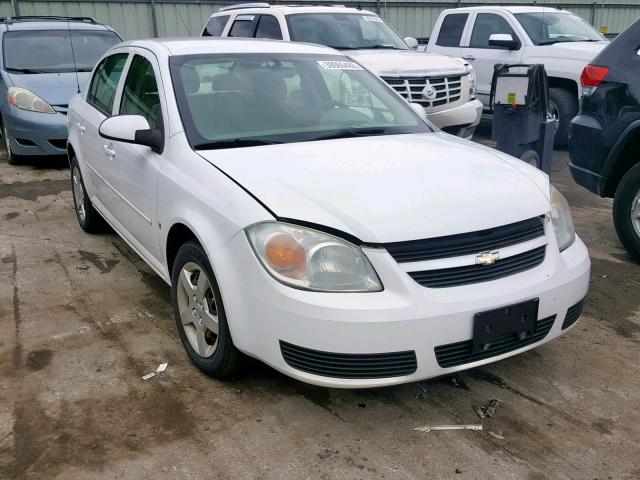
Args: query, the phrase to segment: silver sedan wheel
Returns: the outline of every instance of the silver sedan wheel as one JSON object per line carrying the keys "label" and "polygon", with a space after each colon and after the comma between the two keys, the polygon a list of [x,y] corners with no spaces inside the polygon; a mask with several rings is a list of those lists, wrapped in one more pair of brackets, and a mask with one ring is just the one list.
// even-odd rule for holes
{"label": "silver sedan wheel", "polygon": [[185,334],[191,346],[198,355],[204,358],[210,357],[215,353],[218,343],[219,324],[216,303],[211,284],[204,270],[195,263],[189,262],[182,267],[178,278],[177,293],[178,308]]}
{"label": "silver sedan wheel", "polygon": [[76,212],[80,221],[84,224],[86,216],[84,201],[84,190],[82,185],[81,176],[78,166],[74,166],[72,172],[72,185],[73,193],[75,204]]}
{"label": "silver sedan wheel", "polygon": [[631,207],[631,219],[636,235],[640,238],[640,189],[636,194],[632,202]]}

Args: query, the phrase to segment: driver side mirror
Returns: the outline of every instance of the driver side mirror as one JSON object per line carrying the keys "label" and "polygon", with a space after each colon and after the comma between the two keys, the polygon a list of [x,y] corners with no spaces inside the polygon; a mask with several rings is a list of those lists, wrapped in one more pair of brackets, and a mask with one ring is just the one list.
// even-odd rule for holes
{"label": "driver side mirror", "polygon": [[403,39],[404,41],[410,49],[415,50],[416,50],[419,44],[416,38],[408,36]]}
{"label": "driver side mirror", "polygon": [[428,121],[427,116],[425,109],[422,105],[419,104],[414,102],[410,102],[409,104],[412,109],[422,120],[427,121]]}
{"label": "driver side mirror", "polygon": [[513,38],[511,34],[491,34],[488,41],[489,46],[504,48],[510,50],[516,50],[520,48],[520,42]]}
{"label": "driver side mirror", "polygon": [[99,135],[105,139],[146,146],[158,154],[162,153],[164,144],[164,137],[163,132],[159,129],[151,129],[147,119],[140,115],[117,115],[105,119],[99,126]]}

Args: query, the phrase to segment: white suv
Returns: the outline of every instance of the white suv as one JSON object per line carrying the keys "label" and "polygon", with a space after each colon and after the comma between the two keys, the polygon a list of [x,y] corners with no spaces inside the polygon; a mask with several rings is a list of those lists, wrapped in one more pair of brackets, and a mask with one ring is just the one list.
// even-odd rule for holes
{"label": "white suv", "polygon": [[104,219],[170,285],[177,328],[189,357],[202,371],[221,378],[235,372],[245,354],[257,358],[288,375],[307,382],[334,387],[371,387],[419,380],[473,367],[520,353],[559,336],[577,321],[589,282],[590,260],[585,246],[575,234],[568,205],[543,173],[514,158],[435,130],[377,77],[335,50],[312,45],[268,41],[176,39],[127,42],[109,50],[94,71],[88,89],[73,99],[69,107],[69,150],[76,215],[83,230],[96,232]]}
{"label": "white suv", "polygon": [[417,41],[409,37],[403,41],[394,30],[377,15],[368,11],[337,6],[316,6],[270,5],[266,3],[236,5],[225,7],[210,17],[201,35],[208,36],[264,38],[319,44],[334,48],[355,59],[366,68],[380,76],[405,99],[423,105],[430,121],[448,133],[470,138],[480,120],[482,113],[482,104],[475,97],[475,77],[471,65],[459,58],[414,52],[407,44],[417,47]]}

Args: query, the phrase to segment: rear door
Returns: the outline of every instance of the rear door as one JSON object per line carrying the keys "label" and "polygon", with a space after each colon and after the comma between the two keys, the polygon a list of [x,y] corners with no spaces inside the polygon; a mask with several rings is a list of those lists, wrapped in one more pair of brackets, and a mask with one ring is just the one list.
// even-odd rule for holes
{"label": "rear door", "polygon": [[435,39],[430,40],[430,51],[452,56],[460,56],[462,40],[469,17],[469,13],[462,12],[458,13],[449,13],[444,15],[439,25],[435,27],[436,35]]}
{"label": "rear door", "polygon": [[[523,42],[517,33],[509,18],[497,13],[484,13],[474,13],[470,31],[463,43],[463,58],[472,64],[476,73],[478,98],[488,107],[489,97],[493,75],[494,65],[499,63],[514,64],[520,63],[523,53]],[[521,44],[517,50],[510,50],[499,47],[489,46],[489,38],[491,34],[509,34]]]}

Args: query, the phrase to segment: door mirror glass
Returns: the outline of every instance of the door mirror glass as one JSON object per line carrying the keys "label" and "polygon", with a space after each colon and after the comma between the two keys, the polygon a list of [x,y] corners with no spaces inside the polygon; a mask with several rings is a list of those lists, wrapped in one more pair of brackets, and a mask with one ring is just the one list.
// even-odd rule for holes
{"label": "door mirror glass", "polygon": [[151,129],[146,118],[140,115],[117,115],[108,118],[103,121],[99,128],[99,133],[101,137],[110,140],[146,146],[157,152],[162,149],[163,139],[163,135],[161,129]]}
{"label": "door mirror glass", "polygon": [[410,49],[414,50],[417,49],[417,48],[419,44],[416,38],[408,36],[403,39],[404,41]]}
{"label": "door mirror glass", "polygon": [[510,50],[514,50],[519,48],[519,42],[513,38],[511,34],[501,34],[491,34],[488,42],[490,47],[494,47],[505,48]]}
{"label": "door mirror glass", "polygon": [[409,103],[409,104],[412,109],[419,117],[425,121],[427,121],[427,115],[424,107],[421,105],[417,103],[413,102]]}

